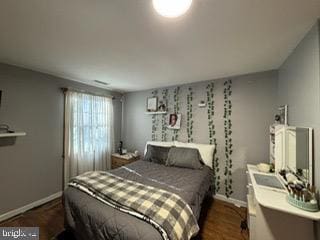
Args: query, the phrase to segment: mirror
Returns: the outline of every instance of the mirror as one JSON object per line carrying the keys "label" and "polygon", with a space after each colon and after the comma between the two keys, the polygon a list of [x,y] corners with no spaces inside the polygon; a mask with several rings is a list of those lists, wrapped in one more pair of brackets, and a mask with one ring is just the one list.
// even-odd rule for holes
{"label": "mirror", "polygon": [[286,168],[292,172],[296,175],[303,181],[308,183],[313,184],[312,167],[312,158],[313,160],[312,151],[312,129],[310,128],[293,127],[289,126],[291,127],[286,127],[286,134],[285,139],[286,137],[285,152],[286,150],[285,156]]}

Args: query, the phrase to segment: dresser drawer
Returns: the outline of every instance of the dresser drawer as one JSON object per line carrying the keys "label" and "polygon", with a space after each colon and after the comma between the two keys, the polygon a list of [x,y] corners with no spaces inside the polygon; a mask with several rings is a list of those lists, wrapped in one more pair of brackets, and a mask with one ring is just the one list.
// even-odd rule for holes
{"label": "dresser drawer", "polygon": [[112,157],[112,169],[120,167],[126,165],[135,161],[139,159],[136,158],[126,159],[113,156]]}
{"label": "dresser drawer", "polygon": [[113,161],[112,164],[112,169],[114,169],[122,166],[126,164],[122,164],[116,161]]}

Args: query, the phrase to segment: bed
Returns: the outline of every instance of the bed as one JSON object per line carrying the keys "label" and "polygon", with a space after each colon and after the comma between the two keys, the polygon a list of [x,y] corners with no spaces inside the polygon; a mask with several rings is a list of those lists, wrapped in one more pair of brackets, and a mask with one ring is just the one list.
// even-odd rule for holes
{"label": "bed", "polygon": [[[65,221],[66,229],[72,232],[75,237],[79,240],[95,239],[100,240],[106,239],[125,240],[159,240],[163,239],[158,230],[148,223],[142,220],[111,207],[80,190],[69,186],[64,193]],[[199,219],[202,202],[207,195],[212,195],[212,169],[205,165],[200,169],[193,169],[177,167],[169,167],[165,165],[146,161],[140,160],[117,169],[111,170],[110,173],[116,176],[174,193],[181,197],[190,207],[196,219]]]}

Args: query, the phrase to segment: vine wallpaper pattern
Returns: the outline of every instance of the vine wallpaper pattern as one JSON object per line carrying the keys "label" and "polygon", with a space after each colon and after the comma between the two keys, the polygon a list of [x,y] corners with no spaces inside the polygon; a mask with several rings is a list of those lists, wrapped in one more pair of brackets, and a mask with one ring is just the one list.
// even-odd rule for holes
{"label": "vine wallpaper pattern", "polygon": [[[151,137],[152,141],[156,141],[157,137],[156,136],[158,124],[158,120],[156,116],[157,115],[152,115],[152,135]],[[154,90],[153,92],[152,90],[152,97],[157,97],[158,95],[158,90]]]}
{"label": "vine wallpaper pattern", "polygon": [[[213,160],[214,172],[214,184],[217,195],[226,195],[237,200],[246,201],[246,164],[255,164],[268,161],[269,151],[269,126],[273,123],[275,111],[277,107],[278,71],[268,71],[266,72],[258,73],[193,83],[157,89],[157,95],[160,102],[163,98],[167,98],[168,115],[151,115],[145,114],[146,108],[146,99],[154,94],[154,89],[132,92],[125,94],[124,123],[122,137],[125,147],[130,151],[137,150],[143,154],[146,142],[153,139],[158,141],[162,140],[188,142],[187,115],[187,96],[190,92],[189,88],[192,88],[192,138],[194,143],[215,144],[215,156]],[[181,113],[181,128],[177,130],[167,129],[169,113]],[[205,102],[205,106],[198,106],[200,102]],[[223,116],[226,110],[227,115]],[[228,158],[225,157],[228,152]]]}
{"label": "vine wallpaper pattern", "polygon": [[224,125],[225,147],[225,167],[224,171],[225,181],[225,194],[228,198],[233,193],[232,186],[232,155],[233,151],[232,149],[233,145],[232,138],[232,122],[231,118],[232,112],[232,104],[231,100],[232,92],[232,80],[228,80],[224,82],[224,116],[223,114],[224,121]]}
{"label": "vine wallpaper pattern", "polygon": [[[173,113],[179,113],[180,111],[180,87],[178,86],[179,87],[175,87],[174,92],[174,106]],[[179,130],[173,130],[174,135],[172,137],[172,141],[178,140],[179,132]],[[169,112],[170,108],[168,105],[168,110]]]}
{"label": "vine wallpaper pattern", "polygon": [[214,191],[214,193],[219,192],[220,188],[220,178],[219,173],[220,169],[219,164],[219,158],[217,155],[217,151],[218,145],[216,137],[215,138],[216,133],[214,120],[215,112],[215,103],[214,96],[215,98],[214,89],[214,83],[212,82],[207,85],[206,89],[207,99],[207,108],[208,128],[209,140],[209,144],[214,144],[215,146],[213,164],[212,162],[213,170],[213,181],[215,186]]}
{"label": "vine wallpaper pattern", "polygon": [[[167,119],[166,115],[163,114],[161,118],[161,141],[167,141],[167,137],[168,129],[166,127],[166,117]],[[162,92],[162,103],[166,105],[164,106],[168,106],[168,89],[163,89]]]}
{"label": "vine wallpaper pattern", "polygon": [[187,101],[187,138],[189,143],[194,141],[193,140],[192,136],[193,134],[193,100],[193,92],[191,87],[188,88]]}
{"label": "vine wallpaper pattern", "polygon": [[[175,87],[170,89],[166,88],[161,90],[153,90],[150,95],[158,97],[158,102],[163,102],[166,106],[167,110],[167,114],[157,115],[152,115],[152,141],[168,141],[168,139],[186,142],[194,142],[194,134],[196,134],[194,127],[195,105],[199,103],[195,101],[194,94],[198,93],[198,96],[204,96],[203,99],[206,103],[207,115],[208,122],[207,123],[208,143],[216,145],[215,152],[215,156],[213,160],[213,181],[215,194],[219,192],[221,188],[222,173],[224,178],[224,193],[228,198],[233,194],[232,185],[232,158],[231,160],[233,143],[232,142],[232,123],[231,119],[232,113],[232,109],[231,96],[232,92],[231,88],[232,84],[232,80],[226,80],[220,89],[221,93],[219,97],[223,96],[223,99],[218,99],[224,102],[224,112],[218,116],[216,113],[215,104],[215,91],[217,91],[213,82],[207,84],[206,89],[197,89],[197,92],[190,86]],[[225,141],[223,150],[225,150],[223,154],[225,159],[223,163],[219,157],[218,151],[223,144],[218,144],[216,136],[216,122],[223,121],[224,123],[224,137]],[[181,125],[181,129],[177,130],[171,130],[167,128],[170,113],[178,113],[182,114]],[[224,164],[224,171],[223,174],[220,169],[223,164]],[[173,98],[171,99],[170,90],[172,93]],[[186,101],[180,101],[184,99]]]}

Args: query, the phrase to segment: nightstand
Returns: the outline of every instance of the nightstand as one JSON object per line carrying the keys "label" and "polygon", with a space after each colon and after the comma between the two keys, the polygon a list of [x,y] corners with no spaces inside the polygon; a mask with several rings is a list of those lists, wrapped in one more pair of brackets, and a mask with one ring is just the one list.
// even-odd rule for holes
{"label": "nightstand", "polygon": [[112,155],[112,169],[114,169],[125,165],[131,163],[140,159],[140,157],[135,157],[131,154],[133,153],[128,153],[123,155],[117,154],[119,153],[115,153],[113,154]]}

